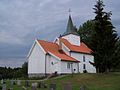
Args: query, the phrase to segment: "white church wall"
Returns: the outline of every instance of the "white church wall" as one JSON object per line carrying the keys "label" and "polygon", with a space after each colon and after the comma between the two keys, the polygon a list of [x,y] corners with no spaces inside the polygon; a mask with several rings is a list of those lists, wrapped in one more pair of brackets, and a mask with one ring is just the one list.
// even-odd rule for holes
{"label": "white church wall", "polygon": [[56,73],[54,72],[61,73],[61,69],[60,71],[61,67],[60,69],[61,65],[61,62],[58,58],[54,57],[51,55],[47,55],[46,64],[46,68],[47,74]]}
{"label": "white church wall", "polygon": [[80,46],[80,36],[75,35],[71,34],[64,36],[61,38],[67,39],[71,44],[75,45]]}
{"label": "white church wall", "polygon": [[[89,73],[96,73],[96,68],[92,64],[90,64],[90,62],[94,63],[94,56],[91,55],[85,55],[85,62],[87,65],[86,65],[86,68],[88,70]],[[91,61],[89,62],[89,61]]]}
{"label": "white church wall", "polygon": [[30,75],[34,74],[32,75],[37,74],[44,74],[45,72],[45,55],[43,51],[37,43],[35,43],[35,46],[34,46],[32,51],[28,59],[28,74],[32,74]]}
{"label": "white church wall", "polygon": [[[89,63],[89,61],[92,62],[94,62],[94,57],[92,55],[79,53],[73,52],[71,52],[71,56],[76,59],[80,61],[79,66],[79,72],[82,73],[83,73],[84,70],[88,70],[86,71],[89,73],[96,73],[96,70],[94,66]],[[85,61],[83,61],[83,57],[85,57]],[[84,65],[85,65],[85,69],[84,69]]]}
{"label": "white church wall", "polygon": [[69,49],[63,44],[65,43],[60,44],[63,46],[61,47],[64,52],[68,55],[70,55]]}
{"label": "white church wall", "polygon": [[[71,74],[72,72],[77,73],[78,73],[78,63],[71,62],[61,61],[61,73],[64,74]],[[68,62],[70,64],[70,68],[68,68]],[[71,66],[71,64],[72,64],[72,65]],[[74,72],[74,70],[75,70],[75,71]]]}

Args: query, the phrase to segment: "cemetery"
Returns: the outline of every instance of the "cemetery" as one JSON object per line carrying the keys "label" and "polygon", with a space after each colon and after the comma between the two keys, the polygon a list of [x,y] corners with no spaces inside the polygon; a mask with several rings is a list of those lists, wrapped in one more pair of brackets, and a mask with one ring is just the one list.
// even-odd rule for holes
{"label": "cemetery", "polygon": [[[93,19],[93,15],[88,12],[84,8],[89,7],[86,5],[82,6],[82,8],[84,11],[80,13],[83,17],[80,17],[79,13],[76,13],[77,11],[73,13],[74,18],[77,22],[75,26],[72,20],[71,10],[69,8],[69,15],[68,22],[66,26],[66,30],[63,34],[60,30],[64,29],[64,21],[66,21],[66,17],[64,13],[63,15],[59,14],[65,12],[63,7],[65,7],[70,4],[70,6],[75,3],[76,10],[80,5],[76,1],[72,0],[61,0],[61,2],[54,3],[56,6],[52,5],[54,0],[29,0],[30,4],[24,0],[5,0],[5,2],[1,0],[2,2],[0,6],[6,6],[1,8],[1,26],[0,36],[2,36],[0,39],[0,66],[0,90],[120,90],[120,31],[118,34],[117,32],[119,28],[115,28],[114,24],[119,18],[111,18],[112,12],[104,11],[104,7],[103,0],[96,0],[96,3],[93,8],[95,15]],[[76,25],[79,25],[79,16],[81,22],[87,20],[87,21],[78,27]],[[25,59],[27,61],[23,65],[19,67]],[[57,10],[57,3],[61,6]],[[45,1],[40,3],[38,3],[35,1]],[[28,48],[31,50],[27,53]],[[112,25],[112,19],[113,19],[114,23]],[[34,39],[33,46],[31,44]],[[51,39],[55,36],[54,40]],[[57,11],[57,12],[51,12],[52,11]],[[13,4],[9,2],[14,2]],[[57,13],[59,10],[60,13]],[[31,45],[31,48],[28,47]],[[69,2],[69,4],[65,4]],[[35,3],[35,5],[31,5]],[[37,4],[40,6],[36,6]],[[60,11],[60,9],[64,11]],[[92,16],[90,20],[90,16]],[[33,8],[38,7],[40,8]],[[28,10],[25,12],[23,11]],[[88,21],[87,18],[89,17]],[[83,1],[82,0],[77,1]]]}
{"label": "cemetery", "polygon": [[47,80],[26,80],[14,79],[8,80],[10,79],[4,80],[2,79],[0,82],[0,90],[120,90],[120,73],[116,73],[102,74],[89,74],[85,73],[87,74],[82,74],[66,75],[62,77],[60,76],[57,77],[53,77]]}

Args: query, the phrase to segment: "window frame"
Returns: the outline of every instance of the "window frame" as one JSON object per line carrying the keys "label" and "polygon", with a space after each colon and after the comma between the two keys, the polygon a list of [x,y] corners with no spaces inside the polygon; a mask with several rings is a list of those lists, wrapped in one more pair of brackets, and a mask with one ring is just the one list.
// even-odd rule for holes
{"label": "window frame", "polygon": [[83,55],[83,62],[87,61],[86,60],[85,55]]}
{"label": "window frame", "polygon": [[83,69],[86,70],[86,64],[83,64]]}
{"label": "window frame", "polygon": [[68,62],[67,65],[67,69],[71,69],[71,63]]}

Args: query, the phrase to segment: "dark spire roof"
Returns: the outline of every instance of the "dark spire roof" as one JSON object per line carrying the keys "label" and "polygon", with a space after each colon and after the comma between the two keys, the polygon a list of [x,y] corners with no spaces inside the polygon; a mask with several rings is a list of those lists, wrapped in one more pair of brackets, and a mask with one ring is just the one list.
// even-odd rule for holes
{"label": "dark spire roof", "polygon": [[66,32],[64,32],[62,36],[70,34],[73,34],[78,35],[76,27],[74,26],[72,20],[71,15],[69,15],[69,17],[67,27]]}

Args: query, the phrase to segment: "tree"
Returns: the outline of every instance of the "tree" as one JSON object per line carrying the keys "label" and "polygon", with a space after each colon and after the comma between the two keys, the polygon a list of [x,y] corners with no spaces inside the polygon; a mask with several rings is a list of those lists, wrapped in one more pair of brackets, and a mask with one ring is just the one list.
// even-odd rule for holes
{"label": "tree", "polygon": [[22,66],[22,70],[23,76],[27,76],[28,68],[28,62],[24,62],[24,64]]}
{"label": "tree", "polygon": [[79,36],[80,34],[81,41],[85,43],[90,47],[91,45],[90,46],[91,40],[91,38],[94,33],[94,21],[93,20],[89,20],[87,21],[81,25],[80,26],[78,32]]}
{"label": "tree", "polygon": [[118,38],[116,31],[114,30],[114,26],[112,25],[110,17],[111,17],[112,13],[110,12],[106,13],[108,12],[102,11],[104,10],[104,6],[106,5],[104,5],[102,0],[98,0],[96,6],[95,4],[95,8],[93,8],[95,11],[96,17],[95,15],[94,23],[95,27],[94,25],[94,35],[92,35],[91,43],[91,47],[93,51],[93,54],[95,58],[95,65],[98,73],[99,72],[105,72],[110,71],[113,67],[114,65],[112,64],[116,62],[115,59],[116,58],[115,55],[117,47],[116,42],[117,44]]}

